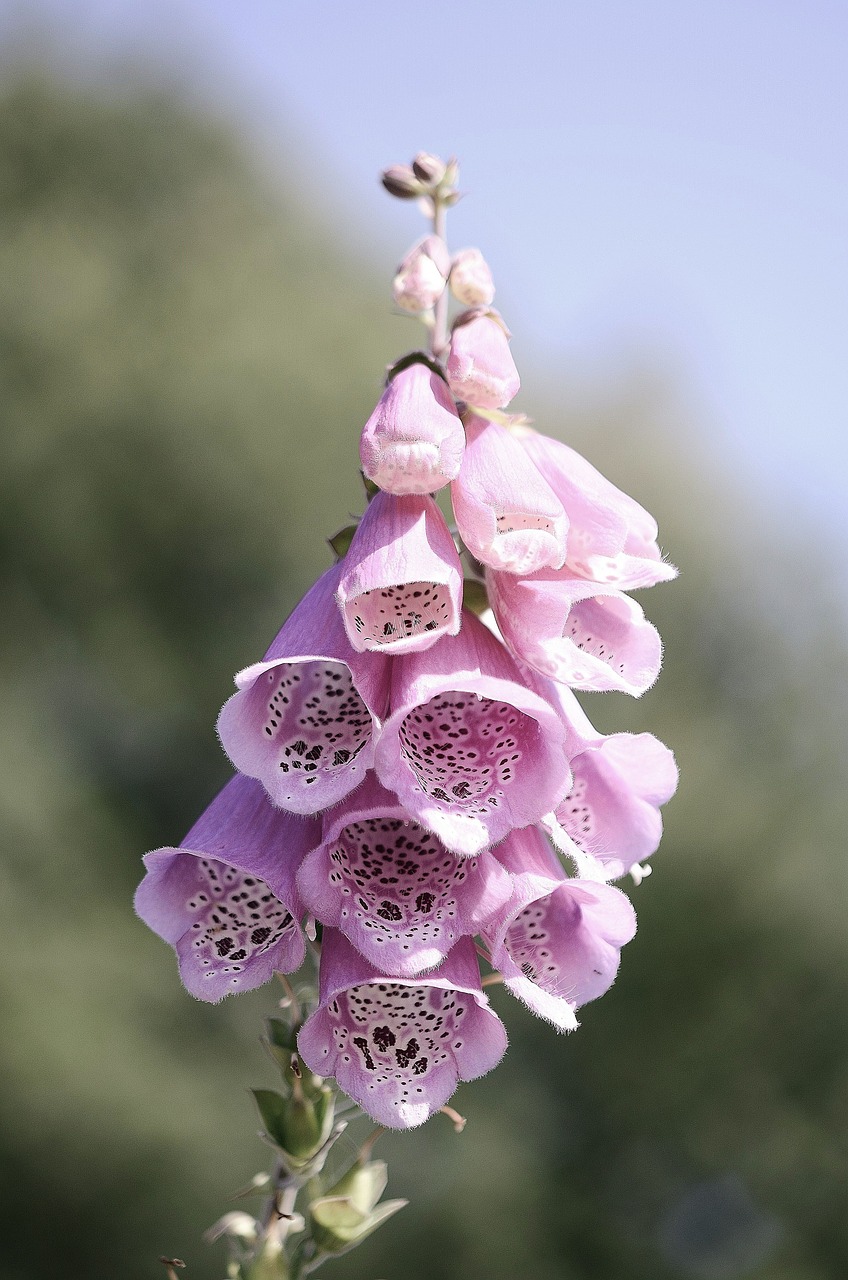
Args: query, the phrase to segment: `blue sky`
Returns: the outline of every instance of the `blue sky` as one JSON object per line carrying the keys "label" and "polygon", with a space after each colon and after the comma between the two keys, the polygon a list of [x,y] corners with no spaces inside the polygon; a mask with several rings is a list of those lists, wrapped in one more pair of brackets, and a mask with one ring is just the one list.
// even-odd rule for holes
{"label": "blue sky", "polygon": [[294,138],[323,174],[338,177],[338,211],[350,211],[350,238],[360,237],[369,259],[390,268],[419,230],[411,210],[382,196],[374,182],[380,168],[421,148],[460,155],[468,198],[453,214],[452,244],[479,243],[492,263],[519,362],[560,369],[569,385],[591,384],[644,352],[673,372],[720,450],[754,475],[772,501],[826,522],[848,550],[848,76],[848,7],[840,0],[541,0],[432,0],[425,6],[397,0],[149,0],[0,0],[0,34],[38,26],[51,37],[56,57],[101,71],[116,66],[128,53],[155,63],[166,81],[245,120],[273,159],[280,139]]}

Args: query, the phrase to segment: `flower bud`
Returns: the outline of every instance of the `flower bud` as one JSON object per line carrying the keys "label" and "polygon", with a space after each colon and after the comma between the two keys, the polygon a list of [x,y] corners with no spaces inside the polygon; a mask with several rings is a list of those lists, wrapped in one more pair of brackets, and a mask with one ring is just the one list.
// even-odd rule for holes
{"label": "flower bud", "polygon": [[430,185],[436,185],[440,183],[445,175],[447,165],[440,158],[430,153],[419,152],[412,162],[412,169],[415,176],[423,183]]}
{"label": "flower bud", "polygon": [[431,234],[413,245],[400,264],[393,281],[393,293],[396,304],[405,310],[414,313],[430,310],[441,296],[445,289],[450,268],[450,260],[444,241]]}
{"label": "flower bud", "polygon": [[386,1164],[382,1161],[371,1161],[364,1163],[356,1163],[325,1195],[313,1201],[310,1206],[312,1237],[321,1250],[328,1253],[340,1253],[357,1244],[406,1204],[406,1200],[393,1200],[377,1205],[387,1183]]}
{"label": "flower bud", "polygon": [[281,1159],[287,1168],[299,1171],[307,1167],[327,1143],[333,1128],[335,1097],[333,1091],[325,1085],[314,1091],[317,1096],[309,1096],[300,1086],[298,1080],[287,1097],[274,1091],[261,1089],[252,1090],[268,1138],[279,1151]]}
{"label": "flower bud", "polygon": [[458,251],[454,256],[450,273],[450,288],[457,300],[468,308],[480,305],[487,306],[491,304],[495,291],[491,271],[479,249],[472,247]]}
{"label": "flower bud", "polygon": [[520,379],[508,346],[508,333],[498,312],[491,310],[480,310],[461,314],[454,323],[446,369],[448,383],[455,397],[476,408],[500,409],[509,404],[520,388]]}
{"label": "flower bud", "polygon": [[423,192],[421,184],[416,178],[411,167],[407,165],[391,165],[381,175],[381,180],[384,187],[390,194],[400,199],[413,199],[421,196]]}

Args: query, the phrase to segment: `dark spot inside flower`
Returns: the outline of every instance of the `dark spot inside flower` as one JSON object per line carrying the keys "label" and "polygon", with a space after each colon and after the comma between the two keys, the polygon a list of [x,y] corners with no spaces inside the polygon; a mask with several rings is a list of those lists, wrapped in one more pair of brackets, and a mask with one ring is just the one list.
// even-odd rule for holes
{"label": "dark spot inside flower", "polygon": [[387,920],[398,921],[402,919],[402,914],[397,905],[387,900],[383,900],[380,906],[377,910],[377,914],[382,918]]}
{"label": "dark spot inside flower", "polygon": [[376,1064],[370,1052],[366,1038],[360,1036],[353,1039],[354,1045],[359,1049],[363,1056],[365,1067],[369,1070],[374,1070]]}
{"label": "dark spot inside flower", "polygon": [[417,910],[425,914],[431,911],[434,901],[434,895],[430,893],[422,893],[417,896],[415,904]]}
{"label": "dark spot inside flower", "polygon": [[409,1066],[418,1055],[420,1046],[417,1040],[413,1036],[405,1049],[397,1049],[395,1056],[399,1066],[405,1068]]}
{"label": "dark spot inside flower", "polygon": [[396,1037],[389,1027],[385,1026],[377,1026],[373,1032],[373,1038],[376,1045],[382,1052],[386,1052],[389,1047],[393,1046],[396,1042]]}
{"label": "dark spot inside flower", "polygon": [[226,956],[232,949],[234,945],[233,939],[228,937],[215,940],[215,947],[219,956]]}
{"label": "dark spot inside flower", "polygon": [[267,927],[261,927],[252,931],[251,936],[251,942],[255,945],[260,945],[265,942],[271,933],[271,929]]}

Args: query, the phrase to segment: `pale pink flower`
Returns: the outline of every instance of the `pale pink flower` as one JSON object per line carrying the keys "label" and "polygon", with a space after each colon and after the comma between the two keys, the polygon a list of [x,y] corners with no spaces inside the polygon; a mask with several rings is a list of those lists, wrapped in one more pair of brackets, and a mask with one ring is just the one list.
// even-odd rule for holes
{"label": "pale pink flower", "polygon": [[561,503],[519,444],[503,426],[474,416],[466,418],[466,446],[459,474],[451,487],[451,500],[460,535],[471,553],[484,564],[503,571],[525,575],[546,567],[560,568],[565,560],[568,519]]}
{"label": "pale pink flower", "polygon": [[416,360],[395,374],[361,433],[360,456],[364,473],[379,488],[395,494],[433,493],[458,475],[464,446],[464,432],[450,391],[443,378],[426,363]]}
{"label": "pale pink flower", "polygon": [[466,307],[489,306],[493,301],[495,290],[491,271],[479,248],[470,247],[457,251],[452,260],[449,280],[451,291],[459,302]]}
{"label": "pale pink flower", "polygon": [[393,281],[393,294],[396,304],[404,310],[415,313],[431,310],[444,292],[451,267],[450,256],[443,241],[435,235],[429,235],[417,242],[407,253],[398,268]]}
{"label": "pale pink flower", "polygon": [[315,813],[338,802],[362,781],[373,760],[375,735],[388,704],[389,683],[388,658],[381,654],[359,655],[349,643],[335,598],[341,566],[335,565],[323,575],[294,610],[262,660],[236,675],[237,693],[224,705],[217,724],[223,747],[238,770],[261,781],[275,804],[296,813]]}
{"label": "pale pink flower", "polygon": [[337,595],[349,641],[359,653],[377,649],[395,654],[428,648],[444,635],[455,635],[459,630],[462,599],[462,570],[456,548],[441,511],[430,496],[422,494],[394,495],[380,492],[373,497],[360,521],[343,564]]}
{"label": "pale pink flower", "polygon": [[395,792],[413,819],[436,834],[449,849],[464,856],[474,855],[505,836],[509,830],[535,822],[557,805],[571,784],[564,748],[566,730],[559,715],[541,696],[527,688],[507,650],[474,615],[465,610],[459,636],[445,638],[426,652],[393,659],[392,713],[383,726],[374,762],[382,783]]}
{"label": "pale pink flower", "polygon": [[394,1129],[408,1129],[421,1124],[449,1099],[460,1080],[473,1080],[487,1073],[501,1060],[507,1045],[506,1031],[482,991],[474,944],[470,938],[461,939],[438,969],[420,978],[402,978],[379,971],[339,933],[330,929],[324,931],[321,956],[319,1006],[299,1031],[298,1049],[308,1069],[323,1077],[334,1076],[340,1086],[378,1123]]}
{"label": "pale pink flower", "polygon": [[235,992],[250,990],[268,981],[276,971],[288,973],[297,970],[305,959],[305,945],[299,922],[302,911],[295,880],[297,867],[320,833],[319,820],[296,817],[274,808],[259,782],[238,775],[229,782],[200,817],[178,848],[159,848],[143,858],[147,873],[136,893],[135,908],[142,920],[177,951],[181,979],[192,996],[213,1002]]}
{"label": "pale pink flower", "polygon": [[663,560],[657,542],[657,524],[651,515],[633,499],[618,489],[577,452],[561,442],[523,426],[512,430],[515,437],[562,502],[570,522],[566,562],[573,574],[623,590],[645,587],[676,577],[677,569]]}
{"label": "pale pink flower", "polygon": [[509,877],[489,851],[470,858],[459,858],[447,851],[436,835],[411,820],[395,795],[382,788],[372,772],[362,787],[325,815],[321,844],[304,859],[297,877],[303,902],[321,923],[340,929],[368,960],[382,970],[409,977],[439,964],[461,937],[476,934],[509,899],[512,889]]}
{"label": "pale pink flower", "polygon": [[638,697],[654,683],[660,669],[662,653],[659,633],[645,618],[642,608],[626,594],[576,576],[569,569],[545,570],[523,578],[488,570],[487,583],[490,603],[505,642],[516,657],[543,675],[581,690],[620,690]]}
{"label": "pale pink flower", "polygon": [[635,935],[636,921],[632,905],[623,893],[609,885],[566,877],[547,841],[535,827],[512,833],[494,852],[513,877],[514,896],[485,932],[493,966],[502,973],[507,988],[534,1012],[564,1031],[578,1026],[574,1010],[605,993],[613,983],[619,966],[620,950]]}
{"label": "pale pink flower", "polygon": [[446,369],[448,382],[455,397],[473,407],[495,409],[506,407],[520,389],[520,379],[509,348],[508,334],[497,312],[481,309],[463,313],[454,323]]}

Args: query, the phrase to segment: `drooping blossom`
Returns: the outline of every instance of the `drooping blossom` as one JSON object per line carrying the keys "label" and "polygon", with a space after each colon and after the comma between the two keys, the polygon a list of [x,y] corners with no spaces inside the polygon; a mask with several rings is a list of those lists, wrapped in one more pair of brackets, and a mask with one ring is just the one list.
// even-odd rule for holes
{"label": "drooping blossom", "polygon": [[491,271],[479,248],[469,247],[458,251],[453,255],[449,280],[451,291],[458,301],[466,307],[490,306],[494,298],[495,290]]}
{"label": "drooping blossom", "polygon": [[259,782],[237,774],[210,804],[178,848],[160,848],[144,856],[146,875],[135,894],[135,909],[143,921],[176,950],[182,982],[193,996],[212,1003],[234,992],[250,990],[268,981],[276,971],[288,973],[297,970],[305,959],[305,945],[299,922],[302,912],[295,876],[302,858],[319,836],[320,821],[298,817],[274,808]]}
{"label": "drooping blossom", "polygon": [[557,805],[570,786],[570,774],[563,749],[567,732],[557,712],[538,694],[528,689],[508,652],[474,615],[464,610],[461,632],[455,637],[445,637],[429,651],[393,659],[392,713],[383,726],[375,757],[375,767],[384,786],[395,792],[412,818],[437,834],[449,850],[470,857],[504,837],[512,828],[532,824]]}
{"label": "drooping blossom", "polygon": [[470,415],[466,419],[466,446],[459,474],[451,487],[451,500],[460,535],[471,553],[484,564],[502,571],[524,575],[546,567],[559,568],[565,561],[568,520],[562,504],[519,444],[502,425]]}
{"label": "drooping blossom", "polygon": [[535,827],[513,832],[494,852],[513,877],[514,896],[485,932],[493,965],[503,976],[506,987],[537,1014],[564,1031],[578,1026],[574,1010],[605,993],[614,981],[620,962],[620,948],[635,936],[636,920],[632,905],[622,892],[606,884],[566,877],[547,841]]}
{"label": "drooping blossom", "polygon": [[393,294],[396,304],[407,312],[418,313],[432,309],[446,288],[451,265],[450,256],[443,241],[435,235],[429,235],[417,242],[407,253],[398,268],[393,281]]}
{"label": "drooping blossom", "polygon": [[437,504],[426,494],[393,495],[381,492],[373,496],[357,528],[343,564],[337,594],[350,644],[359,652],[377,649],[395,654],[428,648],[444,635],[454,635],[459,631],[462,599],[462,569],[453,539]]}
{"label": "drooping blossom", "polygon": [[275,804],[296,813],[316,813],[340,800],[362,781],[373,760],[375,735],[388,704],[389,683],[388,660],[383,654],[362,655],[351,647],[335,597],[340,575],[339,564],[326,571],[293,611],[262,660],[236,675],[237,693],[222,707],[217,726],[223,747],[238,770],[261,781]]}
{"label": "drooping blossom", "polygon": [[676,568],[664,561],[657,543],[657,524],[651,515],[632,498],[618,489],[577,452],[565,444],[523,425],[512,428],[512,434],[562,502],[569,519],[569,531],[566,563],[575,575],[621,590],[632,590],[672,579],[678,574]]}
{"label": "drooping blossom", "polygon": [[447,850],[436,835],[410,819],[395,795],[381,787],[372,773],[363,786],[325,816],[321,842],[304,860],[297,875],[302,901],[321,923],[340,929],[364,957],[385,972],[411,977],[440,963],[460,938],[478,933],[512,894],[510,878],[490,852],[484,851],[471,858],[459,858]]}
{"label": "drooping blossom", "polygon": [[663,652],[659,635],[636,602],[620,591],[580,578],[568,569],[557,571],[546,569],[524,577],[488,570],[486,577],[489,599],[499,628],[508,647],[516,657],[542,674],[577,689],[593,691],[619,690],[639,697],[657,680]]}
{"label": "drooping blossom", "polygon": [[507,407],[520,388],[520,379],[509,348],[509,335],[498,312],[484,309],[474,309],[460,315],[454,322],[446,368],[448,382],[455,397],[473,407],[495,409]]}
{"label": "drooping blossom", "polygon": [[390,1128],[407,1129],[419,1125],[448,1100],[460,1080],[472,1080],[489,1072],[500,1060],[507,1046],[506,1031],[482,991],[474,945],[470,937],[460,940],[439,968],[419,978],[403,978],[378,971],[340,932],[324,930],[321,958],[319,1006],[299,1031],[298,1050],[309,1069],[322,1077],[334,1076],[340,1085],[375,1121]]}
{"label": "drooping blossom", "polygon": [[360,457],[365,476],[381,489],[395,494],[432,493],[451,481],[458,474],[464,446],[464,432],[450,391],[444,379],[427,364],[416,360],[394,375],[362,431],[360,441]]}
{"label": "drooping blossom", "polygon": [[671,798],[677,787],[678,773],[672,752],[651,733],[632,734],[618,733],[600,738],[599,743],[570,758],[573,780],[571,790],[554,812],[566,836],[585,854],[591,855],[603,865],[607,878],[616,879],[653,854],[659,846],[663,822],[658,808]]}

